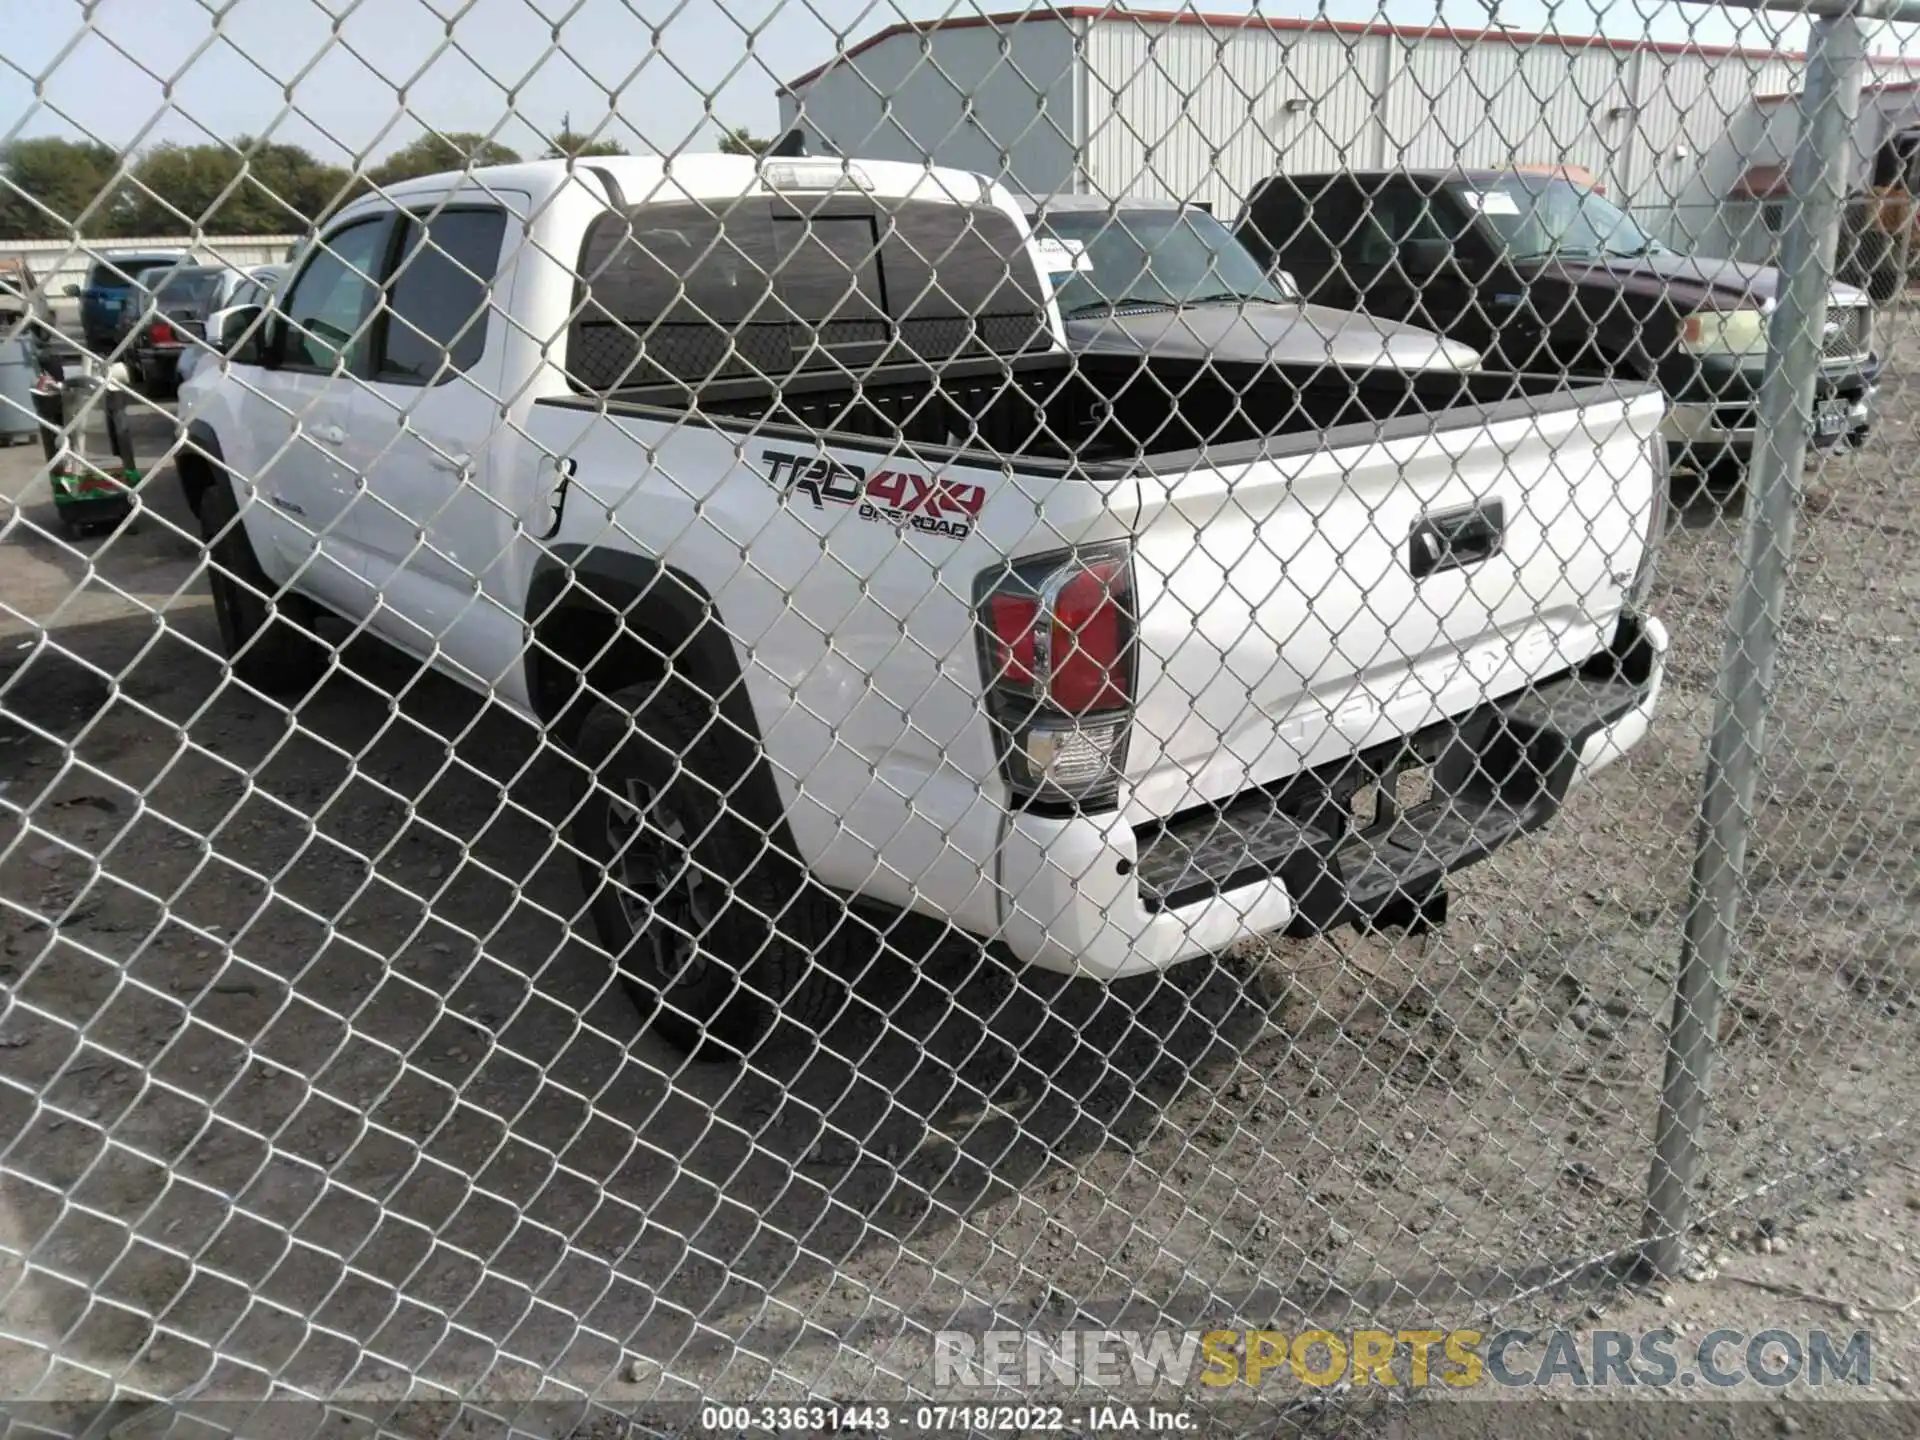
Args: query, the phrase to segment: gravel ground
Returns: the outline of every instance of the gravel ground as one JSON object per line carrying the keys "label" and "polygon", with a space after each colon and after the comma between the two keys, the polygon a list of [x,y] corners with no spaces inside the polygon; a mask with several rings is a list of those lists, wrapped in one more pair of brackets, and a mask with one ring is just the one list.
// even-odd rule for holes
{"label": "gravel ground", "polygon": [[[112,537],[60,543],[29,450],[0,451],[0,766],[0,1394],[79,1399],[124,1392],[258,1396],[274,1382],[310,1394],[597,1395],[610,1401],[893,1393],[926,1383],[927,1331],[955,1324],[1470,1324],[1489,1316],[1654,1315],[1662,1306],[1614,1276],[1640,1228],[1664,1029],[1738,518],[1708,496],[1678,510],[1655,603],[1677,642],[1656,731],[1545,831],[1459,879],[1448,926],[1427,936],[1255,944],[1163,980],[1040,988],[956,946],[875,967],[860,1014],[819,1046],[735,1066],[685,1063],[645,1036],[597,952],[571,931],[579,881],[549,844],[558,772],[523,725],[370,642],[347,646],[343,670],[294,716],[223,688],[191,525],[167,471],[137,521]],[[1810,471],[1738,961],[1725,1021],[1700,1245],[1731,1256],[1672,1297],[1702,1317],[1791,1318],[1801,1301],[1729,1281],[1742,1265],[1801,1265],[1752,1250],[1751,1235],[1845,1238],[1872,1177],[1892,1173],[1920,1069],[1913,1037],[1920,791],[1911,763],[1920,607],[1909,332],[1895,350],[1884,424],[1867,450]],[[1892,1307],[1919,1288],[1920,1243],[1901,1201],[1887,1200],[1878,1261],[1847,1282]],[[1884,1322],[1885,1379],[1920,1372],[1907,1313]],[[142,423],[147,454],[165,447],[166,419]]]}

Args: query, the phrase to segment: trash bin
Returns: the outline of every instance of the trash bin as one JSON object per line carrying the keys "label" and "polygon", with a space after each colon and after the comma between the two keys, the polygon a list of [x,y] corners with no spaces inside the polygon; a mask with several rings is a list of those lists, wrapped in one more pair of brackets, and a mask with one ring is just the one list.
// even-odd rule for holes
{"label": "trash bin", "polygon": [[36,347],[30,337],[24,335],[0,340],[0,445],[31,444],[39,428],[33,401],[34,387],[39,365]]}
{"label": "trash bin", "polygon": [[57,514],[66,533],[75,537],[98,525],[119,525],[132,510],[132,493],[141,482],[126,417],[128,386],[125,365],[104,366],[95,360],[78,369],[69,368],[59,381],[43,372],[34,396]]}

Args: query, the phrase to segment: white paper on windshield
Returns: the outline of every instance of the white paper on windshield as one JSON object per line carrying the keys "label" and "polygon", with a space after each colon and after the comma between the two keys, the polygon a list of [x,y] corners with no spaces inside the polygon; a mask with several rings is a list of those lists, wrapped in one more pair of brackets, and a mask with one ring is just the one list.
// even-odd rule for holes
{"label": "white paper on windshield", "polygon": [[1483,192],[1470,190],[1462,192],[1462,197],[1470,208],[1492,215],[1516,216],[1521,213],[1517,202],[1513,197],[1503,192],[1495,191]]}
{"label": "white paper on windshield", "polygon": [[1041,236],[1034,241],[1039,262],[1042,268],[1051,275],[1091,271],[1093,267],[1083,242]]}

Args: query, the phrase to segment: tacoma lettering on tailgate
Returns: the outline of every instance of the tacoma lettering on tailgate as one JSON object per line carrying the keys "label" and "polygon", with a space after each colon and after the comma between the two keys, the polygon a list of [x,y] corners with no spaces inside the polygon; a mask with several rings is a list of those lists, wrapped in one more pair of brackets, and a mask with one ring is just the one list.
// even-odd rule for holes
{"label": "tacoma lettering on tailgate", "polygon": [[762,457],[771,481],[790,495],[797,493],[807,496],[817,510],[829,504],[855,507],[861,518],[951,538],[966,538],[985,503],[986,491],[982,485],[893,469],[868,470],[828,457],[765,451]]}

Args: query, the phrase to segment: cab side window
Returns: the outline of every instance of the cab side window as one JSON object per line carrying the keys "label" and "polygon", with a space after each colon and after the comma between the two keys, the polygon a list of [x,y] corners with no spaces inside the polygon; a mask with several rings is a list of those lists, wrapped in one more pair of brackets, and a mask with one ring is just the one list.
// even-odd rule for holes
{"label": "cab side window", "polygon": [[507,218],[499,210],[463,209],[444,210],[424,221],[408,218],[399,259],[389,284],[375,373],[383,382],[428,383],[477,366],[484,350],[491,307],[491,285],[500,265]]}
{"label": "cab side window", "polygon": [[1389,183],[1367,198],[1363,217],[1348,245],[1348,253],[1359,268],[1370,270],[1384,269],[1396,263],[1401,245],[1417,242],[1451,243],[1454,238],[1441,223],[1437,209],[1438,201],[1421,189],[1405,183]]}
{"label": "cab side window", "polygon": [[286,318],[279,348],[281,368],[324,373],[353,372],[360,369],[367,349],[369,320],[379,293],[378,278],[390,229],[390,217],[382,216],[354,223],[326,237],[289,291],[282,311]]}

